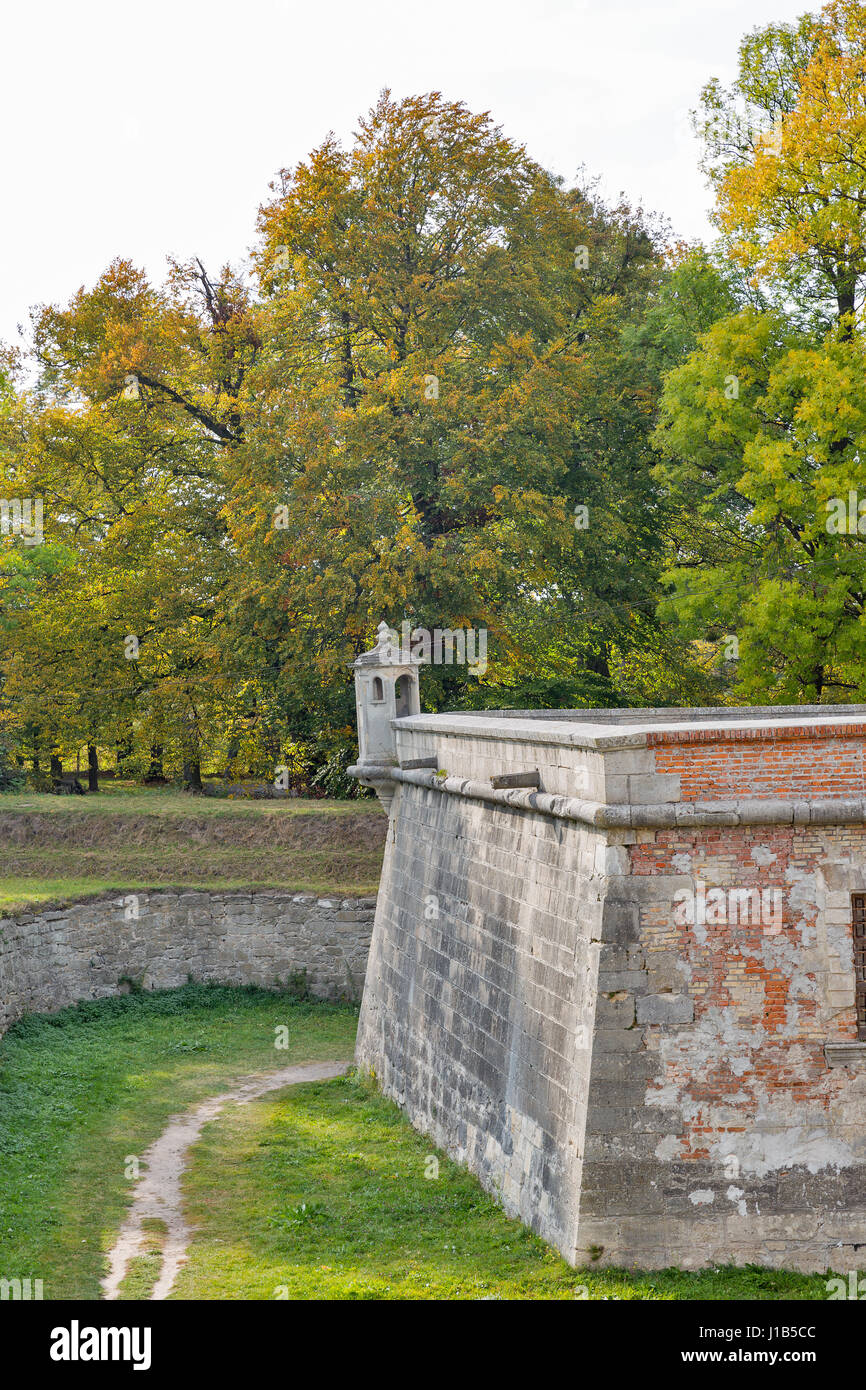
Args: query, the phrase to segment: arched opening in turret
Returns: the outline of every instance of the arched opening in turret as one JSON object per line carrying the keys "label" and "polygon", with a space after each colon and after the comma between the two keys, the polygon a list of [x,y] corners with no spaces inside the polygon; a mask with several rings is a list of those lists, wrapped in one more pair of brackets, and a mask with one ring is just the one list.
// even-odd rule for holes
{"label": "arched opening in turret", "polygon": [[404,674],[397,678],[395,685],[396,717],[400,718],[409,716],[412,712],[411,703],[411,679],[408,675]]}
{"label": "arched opening in turret", "polygon": [[372,687],[372,698],[373,702],[382,702],[384,699],[384,693],[383,682],[381,678],[377,676],[373,678]]}

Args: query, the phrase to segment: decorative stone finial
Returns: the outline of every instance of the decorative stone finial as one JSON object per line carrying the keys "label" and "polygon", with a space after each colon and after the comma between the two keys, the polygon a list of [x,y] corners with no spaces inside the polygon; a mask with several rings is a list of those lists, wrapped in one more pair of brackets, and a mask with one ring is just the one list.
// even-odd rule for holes
{"label": "decorative stone finial", "polygon": [[377,639],[376,650],[380,653],[382,658],[385,662],[390,663],[393,658],[393,646],[391,629],[383,619],[379,625],[377,631]]}

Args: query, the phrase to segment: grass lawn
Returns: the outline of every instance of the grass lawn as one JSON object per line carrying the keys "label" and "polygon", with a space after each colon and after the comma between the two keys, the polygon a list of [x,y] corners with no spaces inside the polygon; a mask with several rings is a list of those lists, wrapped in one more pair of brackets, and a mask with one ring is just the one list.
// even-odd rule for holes
{"label": "grass lawn", "polygon": [[[184,1182],[189,1212],[198,1233],[171,1297],[193,1299],[572,1300],[576,1298],[638,1300],[826,1300],[825,1277],[752,1268],[686,1274],[673,1270],[636,1274],[620,1270],[574,1270],[550,1247],[503,1213],[472,1176],[432,1150],[429,1141],[413,1131],[398,1109],[356,1074],[342,1079],[293,1087],[246,1106],[232,1106],[205,1129]],[[438,1178],[425,1176],[430,1156],[438,1158]]]}
{"label": "grass lawn", "polygon": [[22,794],[0,796],[0,850],[4,869],[0,881],[0,912],[16,911],[31,904],[62,901],[107,892],[127,892],[165,887],[226,889],[261,886],[320,895],[367,896],[376,893],[387,822],[376,801],[340,801],[289,799],[281,802],[210,799],[166,790],[111,787],[108,791],[86,797]]}
{"label": "grass lawn", "polygon": [[[124,1172],[130,1156],[142,1154],[173,1115],[251,1073],[276,1070],[298,1061],[351,1059],[357,1014],[350,1006],[300,1003],[284,993],[189,985],[179,990],[133,995],[79,1005],[55,1015],[25,1018],[0,1040],[0,1278],[42,1278],[45,1298],[98,1298],[104,1251],[109,1248],[122,1220],[131,1185]],[[274,1048],[276,1026],[289,1026],[289,1048]]]}
{"label": "grass lawn", "polygon": [[[439,1155],[439,1177],[427,1177],[431,1147],[365,1080],[353,1078],[298,1086],[226,1111],[204,1129],[184,1184],[189,1215],[198,1229],[173,1297],[191,1299],[355,1298],[376,1299],[825,1299],[824,1277],[752,1269],[686,1274],[675,1272],[572,1271],[554,1251],[504,1215],[473,1178]],[[45,1298],[97,1297],[104,1257],[122,1220],[131,1185],[124,1172],[129,1156],[141,1153],[175,1114],[251,1072],[274,1070],[294,1062],[350,1058],[357,1018],[350,1007],[304,1003],[264,991],[189,986],[180,990],[88,1003],[54,1016],[25,1019],[0,1041],[0,1277],[43,1278]],[[122,1296],[139,1297],[152,1285],[156,1258],[144,1253],[130,1270]],[[273,1030],[288,1025],[290,1049],[276,1051]]]}
{"label": "grass lawn", "polygon": [[275,851],[257,864],[251,855],[227,852],[210,857],[191,851],[188,856],[161,856],[156,863],[152,852],[137,856],[130,852],[124,856],[125,870],[117,872],[116,856],[75,856],[75,862],[68,865],[68,857],[47,852],[29,858],[19,857],[15,865],[21,872],[0,878],[0,913],[14,913],[30,905],[67,902],[108,892],[128,893],[172,888],[222,890],[260,888],[278,889],[287,893],[306,893],[334,897],[368,897],[377,894],[381,853],[354,853],[348,852],[281,855]]}
{"label": "grass lawn", "polygon": [[0,812],[28,811],[54,815],[129,815],[156,814],[175,818],[232,816],[277,817],[324,813],[335,816],[356,814],[360,811],[380,812],[376,798],[364,798],[349,800],[298,798],[259,800],[243,798],[217,798],[158,788],[141,787],[130,783],[105,783],[98,794],[89,794],[84,797],[31,792],[0,794]]}

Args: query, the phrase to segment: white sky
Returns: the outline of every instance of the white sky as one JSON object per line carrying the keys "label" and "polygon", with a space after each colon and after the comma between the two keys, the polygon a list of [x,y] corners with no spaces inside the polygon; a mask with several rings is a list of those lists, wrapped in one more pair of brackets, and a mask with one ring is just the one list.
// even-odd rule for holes
{"label": "white sky", "polygon": [[666,214],[679,236],[710,236],[706,215],[710,202],[686,119],[708,77],[732,79],[740,36],[761,24],[794,19],[821,0],[517,0],[159,0],[139,6],[116,0],[16,0],[14,13],[5,1],[0,42],[0,128],[2,135],[0,338],[14,339],[31,303],[65,300],[121,253],[161,279],[167,254],[200,256],[210,268],[242,259],[253,240],[255,215],[275,171],[300,159],[332,129],[345,139],[385,85],[398,97],[437,89],[475,110],[486,110],[541,163],[571,181],[581,165],[603,178],[603,189]]}

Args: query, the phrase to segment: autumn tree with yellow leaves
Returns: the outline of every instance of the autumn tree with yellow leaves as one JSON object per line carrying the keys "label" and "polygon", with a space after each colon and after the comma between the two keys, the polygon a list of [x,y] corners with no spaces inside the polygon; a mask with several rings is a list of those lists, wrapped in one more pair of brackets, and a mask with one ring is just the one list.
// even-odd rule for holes
{"label": "autumn tree with yellow leaves", "polygon": [[240,435],[239,402],[245,371],[258,349],[248,316],[249,296],[227,272],[214,284],[199,265],[174,266],[165,287],[157,291],[127,262],[117,261],[92,290],[79,292],[67,307],[38,310],[33,323],[37,388],[21,392],[0,423],[0,469],[4,492],[40,499],[44,514],[44,542],[36,548],[13,536],[4,541],[0,555],[0,628],[3,638],[2,716],[17,727],[19,748],[44,771],[51,757],[79,756],[82,747],[100,748],[123,770],[161,778],[170,768],[198,786],[201,759],[244,722],[244,673],[231,665],[229,645],[222,633],[232,559],[221,509],[225,500],[222,456]]}
{"label": "autumn tree with yellow leaves", "polygon": [[650,444],[663,370],[695,346],[684,305],[706,303],[703,271],[677,267],[662,230],[627,205],[606,206],[590,187],[565,188],[485,116],[434,93],[395,102],[386,91],[344,147],[331,136],[300,165],[282,172],[261,212],[253,275],[210,274],[200,262],[172,263],[161,287],[123,258],[68,303],[35,312],[30,370],[0,421],[0,479],[5,490],[44,500],[45,544],[31,551],[16,537],[0,543],[0,719],[33,764],[102,750],[124,771],[200,784],[201,769],[244,768],[266,775],[288,760],[336,790],[354,741],[350,664],[383,619],[427,629],[485,628],[489,661],[481,677],[454,665],[427,669],[425,699],[431,705],[585,705],[706,698],[707,685],[682,642],[656,619],[662,545],[671,521]]}
{"label": "autumn tree with yellow leaves", "polygon": [[297,168],[283,172],[260,216],[261,334],[266,345],[253,377],[246,439],[233,458],[237,476],[228,512],[233,538],[247,565],[247,630],[275,648],[308,706],[331,692],[335,720],[352,707],[346,664],[368,644],[380,618],[424,628],[484,627],[491,640],[485,695],[463,670],[438,668],[425,673],[427,702],[601,703],[639,697],[639,681],[624,691],[623,658],[660,640],[654,613],[661,502],[650,472],[649,436],[658,384],[624,345],[624,328],[638,319],[662,273],[660,247],[642,217],[624,206],[606,210],[585,191],[566,190],[484,116],[434,94],[397,102],[384,92],[347,149],[331,137]]}

